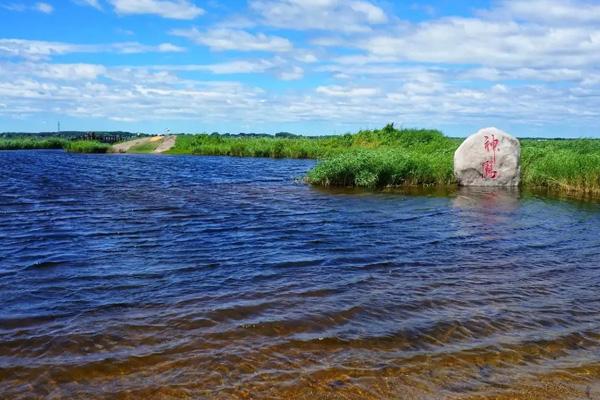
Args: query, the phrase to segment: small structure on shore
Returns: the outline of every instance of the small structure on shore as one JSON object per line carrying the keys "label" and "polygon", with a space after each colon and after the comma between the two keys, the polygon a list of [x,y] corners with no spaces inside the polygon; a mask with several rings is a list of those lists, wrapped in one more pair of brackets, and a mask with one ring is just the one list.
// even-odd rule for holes
{"label": "small structure on shore", "polygon": [[491,127],[482,129],[467,138],[454,153],[454,173],[459,184],[463,186],[518,186],[520,178],[520,143],[516,138],[496,128]]}

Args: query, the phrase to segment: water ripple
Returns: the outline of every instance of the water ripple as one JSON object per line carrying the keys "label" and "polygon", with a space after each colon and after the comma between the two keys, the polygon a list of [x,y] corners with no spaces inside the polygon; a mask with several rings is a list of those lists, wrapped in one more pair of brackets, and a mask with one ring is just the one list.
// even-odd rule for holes
{"label": "water ripple", "polygon": [[325,191],[296,182],[313,165],[313,161],[198,157],[106,156],[69,154],[53,151],[0,152],[0,168],[11,172],[0,180],[0,391],[4,399],[183,398],[231,399],[254,398],[327,399],[404,398],[461,399],[600,398],[600,206],[510,191],[464,190],[440,196],[430,193]]}

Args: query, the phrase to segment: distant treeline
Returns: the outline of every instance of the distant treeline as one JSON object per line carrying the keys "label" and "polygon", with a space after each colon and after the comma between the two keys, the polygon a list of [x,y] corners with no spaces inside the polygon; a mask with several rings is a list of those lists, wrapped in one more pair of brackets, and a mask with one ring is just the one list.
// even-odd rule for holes
{"label": "distant treeline", "polygon": [[42,138],[53,137],[71,139],[83,137],[92,133],[98,136],[120,136],[130,138],[130,137],[145,136],[149,136],[148,134],[140,133],[135,133],[124,131],[64,131],[58,132],[4,132],[0,133],[0,138],[8,138],[31,137],[38,137]]}
{"label": "distant treeline", "polygon": [[340,136],[338,135],[306,135],[296,134],[288,132],[278,132],[274,134],[262,133],[248,133],[244,132],[236,133],[230,133],[228,132],[224,133],[216,132],[208,133],[205,132],[201,133],[180,133],[176,135],[188,136],[201,135],[217,137],[217,136],[222,137],[247,138],[316,138],[323,138],[335,136]]}

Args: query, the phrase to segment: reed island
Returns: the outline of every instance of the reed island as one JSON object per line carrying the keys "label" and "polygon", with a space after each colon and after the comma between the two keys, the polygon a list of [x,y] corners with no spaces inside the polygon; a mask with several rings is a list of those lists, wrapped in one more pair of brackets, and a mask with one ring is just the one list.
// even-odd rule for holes
{"label": "reed island", "polygon": [[[437,130],[396,128],[392,123],[380,129],[359,131],[351,134],[308,137],[284,133],[274,135],[238,134],[181,134],[164,136],[128,137],[114,144],[104,143],[98,140],[85,140],[61,137],[12,136],[0,138],[0,150],[37,149],[63,149],[70,152],[89,153],[151,153],[155,154],[316,159],[318,164],[307,173],[306,180],[310,184],[323,186],[360,187],[375,189],[406,186],[445,186],[457,184],[453,169],[453,155],[464,139],[449,137]],[[600,197],[600,139],[554,139],[520,138],[521,150],[521,167],[520,186],[529,189],[539,189],[585,196]]]}

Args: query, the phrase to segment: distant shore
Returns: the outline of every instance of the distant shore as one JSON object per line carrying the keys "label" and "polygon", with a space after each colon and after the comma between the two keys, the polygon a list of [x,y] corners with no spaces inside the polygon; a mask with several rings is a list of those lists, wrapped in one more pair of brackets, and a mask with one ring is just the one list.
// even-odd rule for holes
{"label": "distant shore", "polygon": [[[437,130],[397,129],[389,125],[380,130],[364,130],[354,134],[318,137],[305,137],[292,135],[281,137],[245,136],[210,134],[156,136],[126,141],[112,145],[91,140],[70,140],[53,137],[22,137],[0,140],[0,150],[31,149],[63,149],[74,152],[91,153],[119,152],[148,154],[152,153],[225,156],[318,159],[318,165],[308,173],[306,179],[309,183],[320,186],[361,187],[375,189],[404,186],[438,186],[456,185],[453,170],[453,153],[463,140],[445,136]],[[521,186],[530,189],[547,189],[552,191],[594,196],[600,196],[600,139],[521,139]]]}

